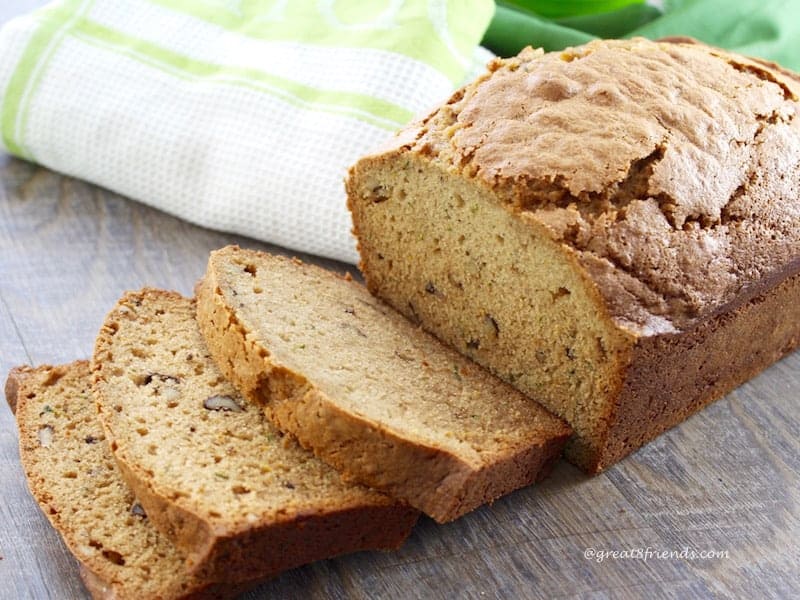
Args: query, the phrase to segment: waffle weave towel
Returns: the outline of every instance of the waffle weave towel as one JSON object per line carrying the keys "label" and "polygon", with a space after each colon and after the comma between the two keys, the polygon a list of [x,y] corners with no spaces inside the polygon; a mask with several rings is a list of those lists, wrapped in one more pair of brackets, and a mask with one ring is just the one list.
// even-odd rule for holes
{"label": "waffle weave towel", "polygon": [[0,32],[0,122],[5,150],[71,176],[76,176],[207,227],[243,234],[294,249],[355,263],[356,256],[342,182],[347,166],[415,116],[446,97],[459,85],[479,72],[491,55],[477,46],[495,10],[492,0],[387,0],[376,2],[353,0],[62,0],[8,23]]}

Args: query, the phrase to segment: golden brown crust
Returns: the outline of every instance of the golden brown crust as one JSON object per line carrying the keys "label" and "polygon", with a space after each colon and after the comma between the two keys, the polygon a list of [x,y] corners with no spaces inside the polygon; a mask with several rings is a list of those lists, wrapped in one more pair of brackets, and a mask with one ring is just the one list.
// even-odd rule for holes
{"label": "golden brown crust", "polygon": [[19,389],[23,379],[30,372],[30,368],[25,366],[13,368],[9,373],[5,385],[4,392],[6,400],[13,414],[16,414],[16,412],[18,401]]}
{"label": "golden brown crust", "polygon": [[[244,324],[222,292],[215,261],[226,261],[225,254],[240,252],[238,248],[228,248],[212,253],[207,273],[196,289],[199,322],[212,354],[225,373],[246,397],[265,406],[270,419],[280,428],[296,436],[301,443],[347,476],[404,499],[438,521],[449,521],[512,490],[534,482],[541,469],[557,454],[569,434],[568,429],[555,420],[548,424],[551,430],[540,432],[540,439],[532,439],[524,446],[511,449],[497,459],[476,464],[448,450],[392,430],[373,418],[356,414],[321,390],[302,373],[280,364],[262,344],[258,335]],[[241,251],[247,260],[269,270],[268,260],[277,260],[262,253]],[[367,352],[365,360],[381,360]]]}
{"label": "golden brown crust", "polygon": [[[417,512],[369,489],[342,484],[335,472],[292,444],[283,444],[258,412],[241,401],[210,360],[196,325],[193,302],[174,293],[148,289],[126,294],[108,316],[98,337],[93,363],[95,395],[100,415],[122,474],[157,527],[187,553],[190,566],[202,578],[247,581],[256,575],[269,576],[308,562],[358,550],[399,547],[416,521]],[[203,400],[223,395],[244,409],[237,412],[209,410]],[[264,474],[272,470],[317,478],[307,482],[310,491],[305,493],[305,479],[286,484],[278,477]],[[180,431],[191,430],[186,440],[168,451],[160,448]],[[155,389],[157,378],[175,390],[166,398],[167,390]],[[153,386],[155,413],[144,407]],[[291,496],[292,504],[277,505],[276,497]],[[269,455],[281,464],[259,466]],[[180,454],[180,472],[168,461]],[[157,438],[158,429],[169,426],[165,437]],[[226,463],[233,474],[219,473]],[[202,480],[202,493],[196,493],[195,484]],[[180,426],[171,421],[189,420]]]}
{"label": "golden brown crust", "polygon": [[606,443],[594,464],[584,466],[589,471],[598,472],[613,464],[668,429],[678,424],[708,404],[728,393],[795,349],[800,343],[800,263],[787,266],[784,277],[755,295],[738,299],[723,311],[696,324],[692,329],[678,333],[640,338],[634,349],[634,354],[608,430]]}
{"label": "golden brown crust", "polygon": [[491,188],[507,208],[528,213],[551,229],[551,236],[577,250],[621,325],[642,334],[681,329],[732,300],[744,287],[780,268],[800,244],[800,219],[793,205],[800,190],[800,180],[784,175],[800,171],[800,121],[797,117],[800,86],[792,75],[774,66],[695,43],[676,41],[660,43],[640,39],[629,41],[598,41],[559,53],[541,54],[528,49],[515,58],[495,61],[492,73],[472,84],[402,139],[405,148]]}

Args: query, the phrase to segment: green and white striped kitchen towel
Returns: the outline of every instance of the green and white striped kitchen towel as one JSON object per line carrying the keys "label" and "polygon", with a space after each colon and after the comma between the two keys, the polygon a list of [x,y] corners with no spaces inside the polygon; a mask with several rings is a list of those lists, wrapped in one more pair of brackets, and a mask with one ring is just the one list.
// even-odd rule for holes
{"label": "green and white striped kitchen towel", "polygon": [[356,259],[342,183],[348,165],[480,70],[491,55],[477,46],[495,10],[490,0],[63,0],[8,23],[0,32],[0,72],[2,143],[9,152],[57,170],[98,184],[201,225],[236,232],[299,250],[352,262]]}

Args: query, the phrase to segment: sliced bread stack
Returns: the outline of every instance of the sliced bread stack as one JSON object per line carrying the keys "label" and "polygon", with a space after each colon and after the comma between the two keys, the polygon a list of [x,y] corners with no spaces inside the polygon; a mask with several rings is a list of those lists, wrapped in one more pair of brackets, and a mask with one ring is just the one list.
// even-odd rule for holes
{"label": "sliced bread stack", "polygon": [[33,495],[83,566],[82,575],[92,596],[115,598],[230,598],[258,581],[307,562],[357,550],[397,548],[409,534],[418,512],[368,488],[343,482],[337,473],[274,428],[225,381],[208,355],[194,318],[194,303],[174,293],[146,290],[125,295],[109,314],[99,335],[91,376],[86,362],[65,366],[15,369],[9,377],[5,395],[16,412],[20,430],[20,454]]}
{"label": "sliced bread stack", "polygon": [[214,584],[191,575],[186,565],[185,556],[155,528],[135,496],[123,482],[100,424],[90,394],[90,370],[88,361],[79,361],[68,365],[33,368],[22,367],[12,370],[6,384],[6,398],[16,415],[20,437],[20,458],[32,493],[46,515],[80,563],[82,579],[95,598],[160,598],[167,600],[186,597],[221,598],[231,597],[245,588]]}
{"label": "sliced bread stack", "polygon": [[245,581],[257,574],[270,575],[315,560],[364,549],[399,547],[415,521],[417,512],[374,490],[343,482],[339,474],[271,426],[262,412],[239,396],[210,359],[195,321],[195,303],[176,294],[152,289],[125,295],[107,317],[97,340],[93,362],[95,398],[99,416],[123,475],[156,526],[184,552],[193,568],[212,580]]}
{"label": "sliced bread stack", "polygon": [[420,510],[443,523],[545,475],[571,432],[564,422],[419,329],[353,281],[298,261],[231,247],[212,253],[206,275],[197,286],[197,302],[171,292],[149,289],[126,294],[109,313],[100,331],[91,364],[79,362],[64,366],[14,369],[5,390],[19,423],[21,458],[33,495],[79,561],[86,586],[96,598],[228,598],[267,578],[307,562],[359,550],[397,548],[408,535]]}

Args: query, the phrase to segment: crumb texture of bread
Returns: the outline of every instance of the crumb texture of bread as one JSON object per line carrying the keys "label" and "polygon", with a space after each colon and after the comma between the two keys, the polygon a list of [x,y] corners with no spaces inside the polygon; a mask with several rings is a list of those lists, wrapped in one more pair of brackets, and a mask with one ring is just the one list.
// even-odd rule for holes
{"label": "crumb texture of bread", "polygon": [[20,457],[32,495],[81,565],[81,575],[93,598],[122,600],[196,598],[231,598],[243,589],[228,584],[214,585],[196,578],[188,572],[183,554],[155,529],[131,491],[124,483],[111,454],[90,394],[91,381],[89,362],[79,361],[62,366],[22,367],[12,370],[6,385],[6,396],[10,405],[15,407],[20,436]]}
{"label": "crumb texture of bread", "polygon": [[175,293],[148,289],[126,294],[108,315],[97,340],[93,361],[94,391],[100,417],[121,471],[156,526],[187,554],[189,562],[207,577],[244,581],[272,574],[316,560],[358,550],[398,548],[416,522],[417,511],[369,488],[344,482],[338,473],[272,426],[259,408],[244,400],[225,379],[210,357],[196,323],[194,302]]}
{"label": "crumb texture of bread", "polygon": [[270,419],[349,478],[381,489],[410,503],[438,521],[448,521],[543,476],[571,431],[561,420],[439,341],[369,294],[362,285],[312,265],[259,252],[229,247],[211,253],[207,273],[197,288],[198,318],[213,357],[246,397],[263,404]]}
{"label": "crumb texture of bread", "polygon": [[[513,58],[493,61],[487,74],[454,94],[445,104],[398,135],[393,146],[360,160],[350,171],[346,186],[365,277],[370,291],[567,420],[576,431],[565,452],[568,458],[588,471],[599,471],[789,352],[800,341],[795,275],[800,267],[800,80],[780,68],[700,44],[635,40],[598,41],[550,54],[528,48]],[[720,352],[732,356],[727,368],[706,368]],[[738,346],[724,348],[740,333]]]}

